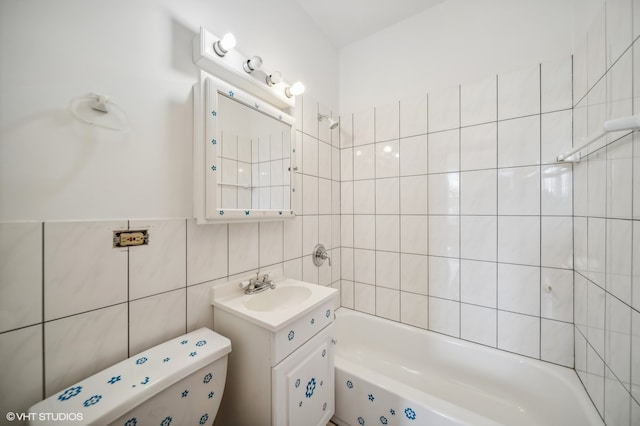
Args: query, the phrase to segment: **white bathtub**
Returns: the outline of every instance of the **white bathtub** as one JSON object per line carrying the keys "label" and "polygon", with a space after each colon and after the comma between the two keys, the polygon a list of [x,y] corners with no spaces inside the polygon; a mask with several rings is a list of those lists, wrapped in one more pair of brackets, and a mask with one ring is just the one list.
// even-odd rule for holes
{"label": "white bathtub", "polygon": [[574,370],[441,335],[369,315],[342,308],[336,311],[337,344],[335,361],[336,369],[336,411],[333,421],[342,426],[397,425],[551,425],[568,426],[603,425],[602,421],[585,392]]}

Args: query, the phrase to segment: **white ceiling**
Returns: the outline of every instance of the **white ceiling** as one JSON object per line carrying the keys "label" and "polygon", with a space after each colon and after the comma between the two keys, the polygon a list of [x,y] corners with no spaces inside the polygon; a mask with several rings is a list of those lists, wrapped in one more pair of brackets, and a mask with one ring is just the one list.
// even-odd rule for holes
{"label": "white ceiling", "polygon": [[340,48],[394,24],[422,11],[441,3],[446,0],[296,0],[303,9],[326,35],[336,47]]}

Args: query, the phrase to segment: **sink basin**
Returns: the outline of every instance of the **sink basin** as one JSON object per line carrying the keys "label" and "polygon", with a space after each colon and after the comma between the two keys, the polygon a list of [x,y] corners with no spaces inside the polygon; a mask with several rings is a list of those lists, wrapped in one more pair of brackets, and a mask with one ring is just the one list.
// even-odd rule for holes
{"label": "sink basin", "polygon": [[255,278],[255,274],[244,277],[239,277],[225,283],[217,284],[211,288],[210,299],[214,309],[223,310],[273,332],[277,332],[328,301],[332,299],[337,306],[338,291],[331,287],[314,284],[282,276],[276,273],[269,273],[277,287],[256,294],[244,295],[244,290],[240,288],[239,283],[245,283],[251,278]]}
{"label": "sink basin", "polygon": [[263,312],[284,309],[288,309],[303,302],[309,298],[312,294],[311,290],[307,287],[291,286],[285,286],[267,290],[261,293],[253,295],[245,302],[245,306],[250,310],[259,312]]}

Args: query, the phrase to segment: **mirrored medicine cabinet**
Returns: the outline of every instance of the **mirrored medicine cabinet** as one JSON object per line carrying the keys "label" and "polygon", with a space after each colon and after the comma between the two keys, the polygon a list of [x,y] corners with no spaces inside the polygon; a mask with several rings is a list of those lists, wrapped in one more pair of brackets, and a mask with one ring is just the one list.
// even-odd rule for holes
{"label": "mirrored medicine cabinet", "polygon": [[296,193],[293,185],[295,164],[294,119],[280,109],[202,70],[200,79],[194,90],[194,213],[198,223],[275,220],[294,216],[292,200]]}

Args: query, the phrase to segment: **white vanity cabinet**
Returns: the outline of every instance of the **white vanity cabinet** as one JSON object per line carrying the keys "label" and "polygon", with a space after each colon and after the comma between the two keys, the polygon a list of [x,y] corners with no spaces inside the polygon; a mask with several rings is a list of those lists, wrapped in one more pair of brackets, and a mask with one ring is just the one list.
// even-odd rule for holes
{"label": "white vanity cabinet", "polygon": [[232,340],[232,350],[230,354],[225,392],[215,425],[252,426],[268,425],[285,426],[325,426],[334,413],[334,313],[335,300],[329,299],[309,312],[273,331],[221,309],[214,308],[214,330]]}

